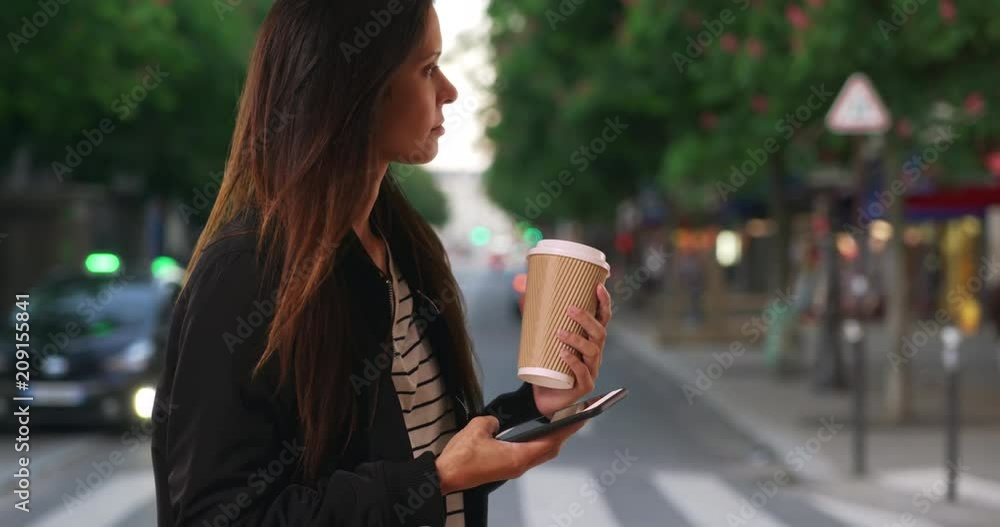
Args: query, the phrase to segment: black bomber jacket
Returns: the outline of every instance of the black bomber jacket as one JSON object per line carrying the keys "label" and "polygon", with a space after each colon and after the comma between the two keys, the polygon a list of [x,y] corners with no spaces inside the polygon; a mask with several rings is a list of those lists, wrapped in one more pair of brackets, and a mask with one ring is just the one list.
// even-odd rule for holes
{"label": "black bomber jacket", "polygon": [[[300,468],[302,441],[293,392],[288,386],[275,392],[276,367],[253,379],[250,374],[263,350],[271,300],[255,246],[254,215],[245,215],[229,224],[251,232],[217,239],[207,247],[174,308],[163,370],[157,386],[152,450],[159,527],[199,526],[347,526],[444,527],[446,502],[440,491],[433,452],[426,452],[414,460],[399,402],[391,378],[391,368],[354,372],[368,381],[357,398],[367,417],[351,437],[343,454],[324,462],[320,477],[305,481]],[[353,307],[357,305],[357,323],[370,330],[356,333],[370,336],[353,346],[374,361],[386,338],[390,339],[391,315],[388,286],[351,229],[338,250],[331,281],[348,288]],[[529,383],[486,404],[471,402],[457,392],[454,367],[443,359],[439,361],[449,393],[454,399],[459,428],[476,415],[494,414],[501,420],[501,429],[539,416]],[[415,289],[414,313],[428,314],[427,337],[434,351],[450,344],[444,317],[434,317],[440,306],[423,291],[415,271],[415,253],[390,225],[383,228],[402,273]],[[503,481],[464,490],[465,521],[468,527],[482,527],[487,525],[487,495]]]}

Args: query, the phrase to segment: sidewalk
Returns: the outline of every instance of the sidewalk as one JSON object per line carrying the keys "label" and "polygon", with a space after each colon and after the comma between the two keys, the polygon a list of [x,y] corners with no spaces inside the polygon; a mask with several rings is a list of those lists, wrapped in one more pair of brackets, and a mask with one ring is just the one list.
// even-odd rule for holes
{"label": "sidewalk", "polygon": [[961,472],[958,485],[958,502],[953,506],[945,500],[944,396],[939,352],[929,345],[913,356],[916,425],[892,426],[880,418],[886,359],[884,335],[871,334],[868,405],[870,426],[867,441],[868,476],[860,479],[852,475],[851,393],[817,393],[811,386],[808,370],[791,380],[780,380],[765,364],[758,346],[742,341],[677,345],[661,341],[658,325],[633,309],[616,315],[612,334],[646,366],[656,368],[682,386],[691,404],[709,406],[771,452],[774,462],[781,464],[803,484],[818,487],[825,493],[862,506],[887,508],[949,525],[992,526],[1000,524],[1000,383],[993,352],[985,342],[971,343],[963,354],[963,421],[960,442]]}

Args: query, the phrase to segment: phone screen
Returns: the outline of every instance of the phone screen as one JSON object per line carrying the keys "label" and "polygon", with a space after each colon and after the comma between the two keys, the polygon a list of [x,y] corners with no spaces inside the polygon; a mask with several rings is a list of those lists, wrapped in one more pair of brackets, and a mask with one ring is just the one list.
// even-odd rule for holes
{"label": "phone screen", "polygon": [[606,394],[593,397],[573,404],[567,407],[554,412],[552,418],[541,417],[534,420],[528,421],[507,429],[494,436],[498,439],[502,439],[509,436],[515,436],[532,429],[549,423],[558,421],[579,413],[584,412],[598,406],[622,390],[616,389]]}

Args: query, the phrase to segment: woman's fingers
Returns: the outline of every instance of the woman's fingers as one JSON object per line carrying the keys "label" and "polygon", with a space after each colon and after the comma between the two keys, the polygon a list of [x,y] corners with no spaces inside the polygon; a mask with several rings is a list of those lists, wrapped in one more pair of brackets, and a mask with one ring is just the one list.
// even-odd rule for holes
{"label": "woman's fingers", "polygon": [[584,312],[572,305],[567,311],[567,315],[572,319],[580,324],[586,332],[590,340],[597,343],[599,347],[605,341],[606,335],[606,329],[594,316],[589,313]]}
{"label": "woman's fingers", "polygon": [[605,285],[602,283],[597,285],[597,295],[599,303],[598,312],[598,319],[601,324],[606,327],[612,316],[611,305],[612,303],[609,291],[607,290]]}
{"label": "woman's fingers", "polygon": [[573,389],[579,389],[584,393],[588,393],[594,389],[595,380],[593,374],[585,363],[577,356],[568,350],[563,349],[560,353],[562,359],[568,365],[575,375],[577,385]]}
{"label": "woman's fingers", "polygon": [[601,350],[600,345],[577,334],[567,332],[561,329],[557,336],[567,345],[580,352],[583,357],[584,362],[589,365],[596,365],[598,361]]}

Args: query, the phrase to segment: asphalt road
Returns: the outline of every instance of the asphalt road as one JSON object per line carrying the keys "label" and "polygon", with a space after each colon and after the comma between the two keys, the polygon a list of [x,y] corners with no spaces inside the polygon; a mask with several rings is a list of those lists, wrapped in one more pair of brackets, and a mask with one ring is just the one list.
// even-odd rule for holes
{"label": "asphalt road", "polygon": [[[490,525],[496,527],[733,526],[781,527],[786,526],[827,527],[854,525],[892,525],[862,509],[834,501],[781,476],[780,467],[768,463],[768,456],[703,405],[689,406],[679,387],[657,372],[637,366],[613,333],[605,350],[605,359],[597,390],[601,392],[622,386],[630,388],[630,396],[609,412],[593,420],[566,444],[559,457],[504,485],[490,496]],[[32,441],[31,513],[16,511],[13,491],[16,457],[11,436],[3,436],[0,448],[0,524],[7,526],[152,526],[155,518],[154,493],[147,432],[137,428],[123,434],[75,429],[35,431]],[[510,292],[510,273],[459,272],[477,350],[485,376],[487,397],[516,388],[516,356],[520,327]]]}

